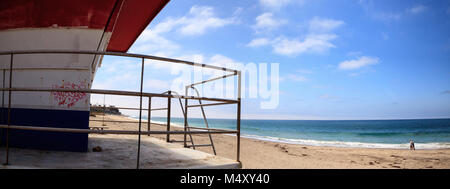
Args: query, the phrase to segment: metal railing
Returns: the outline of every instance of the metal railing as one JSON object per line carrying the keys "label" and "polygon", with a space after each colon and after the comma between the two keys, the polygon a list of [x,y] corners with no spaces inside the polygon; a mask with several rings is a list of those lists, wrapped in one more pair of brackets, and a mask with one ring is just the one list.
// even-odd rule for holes
{"label": "metal railing", "polygon": [[[153,56],[137,54],[115,52],[93,51],[46,50],[36,50],[32,51],[10,51],[0,52],[0,55],[10,55],[10,61],[9,68],[3,69],[3,73],[9,70],[9,87],[5,87],[5,74],[3,74],[3,86],[0,90],[3,94],[2,97],[2,109],[4,109],[4,92],[8,91],[8,104],[7,125],[0,125],[0,128],[6,129],[6,156],[5,165],[9,165],[9,156],[10,150],[9,142],[10,138],[9,129],[22,130],[79,133],[119,134],[125,134],[138,135],[137,154],[137,162],[136,167],[138,170],[140,162],[139,159],[140,155],[141,135],[159,134],[166,135],[168,141],[171,134],[178,135],[184,135],[184,143],[186,148],[186,135],[197,134],[236,134],[237,149],[236,154],[236,161],[240,162],[240,130],[241,108],[241,71],[210,65],[168,58]],[[50,125],[46,126],[14,125],[11,124],[11,105],[12,91],[33,92],[65,92],[129,96],[139,97],[140,101],[139,108],[123,107],[115,107],[119,109],[139,110],[139,120],[131,123],[138,123],[138,131],[132,130],[100,130],[82,129],[53,127]],[[30,54],[72,54],[95,55],[107,55],[114,56],[138,58],[142,60],[141,65],[140,88],[140,92],[132,91],[107,90],[93,89],[73,89],[51,88],[19,88],[12,86],[13,73],[14,67],[14,55],[28,55]],[[223,71],[232,73],[221,76],[186,86],[185,95],[173,95],[170,90],[164,94],[143,92],[144,76],[144,65],[146,59],[150,60],[163,61],[170,63],[187,65]],[[190,130],[188,127],[188,108],[208,106],[224,105],[227,104],[237,104],[236,126],[236,130],[222,129],[200,128],[202,130]],[[226,78],[232,76],[237,76],[238,83],[237,92],[238,90],[237,99],[228,99],[188,96],[188,89],[194,86],[217,80]],[[181,99],[185,99],[185,104],[183,113],[184,121],[184,131],[170,131],[171,105],[171,98],[178,98],[181,105]],[[167,110],[167,131],[154,131],[150,130],[151,121],[151,111],[156,111],[159,110]],[[167,98],[168,105],[167,108],[163,108],[151,109],[151,99],[155,97]],[[216,103],[193,105],[188,106],[188,100],[212,101]],[[146,110],[142,106],[143,98],[149,98],[149,106]],[[148,115],[147,122],[142,121],[142,111],[148,111]],[[141,127],[143,123],[147,123],[147,131],[142,131]],[[22,70],[28,68],[17,68]],[[90,120],[94,122],[100,120]],[[123,121],[113,121],[116,122],[125,122]],[[38,68],[44,70],[46,68]]]}

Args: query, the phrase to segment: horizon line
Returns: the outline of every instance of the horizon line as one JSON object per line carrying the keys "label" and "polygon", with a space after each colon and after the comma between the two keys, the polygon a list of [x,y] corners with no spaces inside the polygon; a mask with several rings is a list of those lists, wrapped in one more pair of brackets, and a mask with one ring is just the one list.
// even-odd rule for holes
{"label": "horizon line", "polygon": [[[241,118],[241,120],[271,120],[290,121],[380,121],[399,120],[431,120],[446,119],[450,119],[450,117],[437,117],[435,118],[387,118],[367,119],[267,119],[261,118],[263,119],[251,118]],[[220,119],[231,120],[235,120],[235,118],[214,118],[212,117],[207,119]],[[171,118],[175,118],[184,119],[183,117],[178,117],[174,116]],[[198,119],[204,119],[201,117],[193,117],[191,118]],[[158,117],[154,116],[157,118],[167,118],[165,117]],[[124,115],[127,116],[129,115]]]}

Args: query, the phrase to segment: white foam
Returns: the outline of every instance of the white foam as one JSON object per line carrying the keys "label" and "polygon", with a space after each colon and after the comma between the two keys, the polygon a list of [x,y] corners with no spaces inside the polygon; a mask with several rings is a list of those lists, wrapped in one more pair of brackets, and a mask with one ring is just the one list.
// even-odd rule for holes
{"label": "white foam", "polygon": [[[294,139],[280,138],[267,136],[249,135],[242,135],[242,137],[260,140],[275,142],[293,144],[297,144],[315,146],[322,146],[339,147],[362,148],[370,148],[393,149],[409,149],[409,143],[396,144],[374,143],[351,142],[337,141],[322,141],[316,140]],[[441,143],[435,142],[437,143],[415,143],[416,149],[446,149],[450,148],[450,143]]]}

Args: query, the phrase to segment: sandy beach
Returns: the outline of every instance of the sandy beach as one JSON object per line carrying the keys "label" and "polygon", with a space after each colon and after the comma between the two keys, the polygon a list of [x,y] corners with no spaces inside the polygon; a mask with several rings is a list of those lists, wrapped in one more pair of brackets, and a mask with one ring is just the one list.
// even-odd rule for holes
{"label": "sandy beach", "polygon": [[[450,168],[450,149],[424,150],[418,149],[414,151],[397,149],[344,148],[336,147],[309,146],[294,144],[279,143],[245,138],[241,137],[241,153],[240,157],[242,164],[242,168],[253,169],[345,169],[431,169],[446,169]],[[236,137],[227,135],[215,134],[213,138],[218,156],[236,160]],[[118,130],[126,129],[129,130],[137,130],[138,126],[134,123],[123,123],[105,122],[107,129]],[[209,137],[206,135],[193,135],[195,144],[209,144]],[[107,115],[104,120],[129,121],[136,121],[136,120],[125,116]],[[166,126],[151,124],[151,130],[165,130]],[[195,149],[213,154],[211,147],[198,147]],[[182,140],[184,135],[171,135],[171,140]],[[91,121],[90,126],[101,126],[103,122]],[[153,135],[149,136],[165,140],[166,135]],[[90,119],[103,120],[102,115]],[[147,129],[147,125],[145,122],[142,126],[143,131]],[[182,128],[172,127],[171,130],[182,130]],[[149,137],[143,134],[143,137]],[[184,145],[180,142],[179,145]]]}

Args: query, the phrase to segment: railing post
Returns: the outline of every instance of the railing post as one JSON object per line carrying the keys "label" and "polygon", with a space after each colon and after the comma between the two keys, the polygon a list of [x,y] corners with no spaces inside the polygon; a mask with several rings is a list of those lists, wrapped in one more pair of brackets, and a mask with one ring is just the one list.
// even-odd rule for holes
{"label": "railing post", "polygon": [[105,122],[103,121],[105,121],[106,111],[105,97],[105,93],[104,95],[103,102],[104,103],[103,106],[103,119],[102,126],[106,126]]}
{"label": "railing post", "polygon": [[[6,91],[2,90],[2,103],[1,118],[1,123],[4,124],[4,96],[5,98],[4,92]],[[3,71],[3,77],[2,88],[5,88],[5,74],[6,70],[4,68]],[[0,129],[0,146],[1,146],[3,135],[3,131],[4,130]]]}
{"label": "railing post", "polygon": [[[184,129],[185,133],[187,131],[188,121],[187,117],[188,115],[188,100],[189,99],[185,98],[185,109],[184,114],[185,112],[184,119]],[[184,147],[187,147],[187,135],[188,134],[184,133]],[[188,87],[186,87],[185,90],[185,96],[189,95],[188,94]]]}
{"label": "railing post", "polygon": [[[151,99],[153,97],[149,96],[148,109],[147,127],[147,131],[150,131],[151,123],[151,122]],[[150,133],[148,133],[148,136],[150,136]]]}
{"label": "railing post", "polygon": [[11,124],[11,101],[12,95],[11,97],[12,90],[11,92],[12,84],[12,79],[13,61],[13,55],[11,52],[10,57],[10,66],[9,83],[9,89],[10,87],[8,94],[8,127],[6,130],[6,161],[4,165],[9,165],[9,128]]}
{"label": "railing post", "polygon": [[237,161],[240,162],[240,133],[241,115],[241,73],[242,72],[238,71],[238,96],[237,113]]}
{"label": "railing post", "polygon": [[[167,115],[167,131],[170,131],[170,127],[171,115],[171,91],[168,91],[168,96],[169,94],[168,100]],[[170,134],[168,133],[166,137],[166,141],[169,142],[170,142]]]}
{"label": "railing post", "polygon": [[141,78],[140,93],[140,100],[139,117],[139,121],[138,138],[138,144],[137,161],[137,169],[139,169],[140,150],[141,136],[141,131],[142,113],[142,103],[143,85],[144,67],[144,58],[142,58]]}

